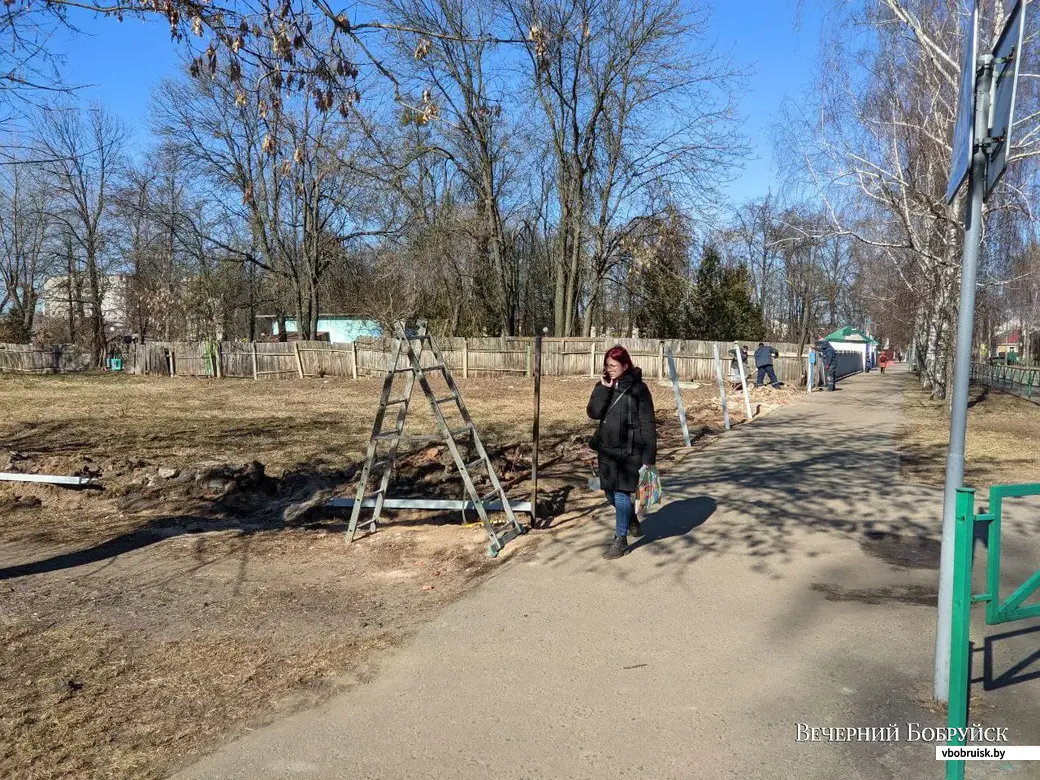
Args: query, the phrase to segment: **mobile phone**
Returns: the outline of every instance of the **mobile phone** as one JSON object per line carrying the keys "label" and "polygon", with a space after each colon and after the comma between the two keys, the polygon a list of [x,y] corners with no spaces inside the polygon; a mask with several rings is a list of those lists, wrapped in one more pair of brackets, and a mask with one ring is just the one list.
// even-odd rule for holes
{"label": "mobile phone", "polygon": [[610,378],[609,373],[605,368],[602,373],[602,379],[605,383],[610,381]]}

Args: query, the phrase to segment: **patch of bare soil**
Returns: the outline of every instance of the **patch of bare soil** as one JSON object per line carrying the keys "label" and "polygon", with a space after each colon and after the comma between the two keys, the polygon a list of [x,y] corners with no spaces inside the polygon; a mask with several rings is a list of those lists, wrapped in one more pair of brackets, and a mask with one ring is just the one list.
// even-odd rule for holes
{"label": "patch of bare soil", "polygon": [[[109,376],[0,378],[0,471],[97,476],[104,488],[74,491],[46,485],[0,481],[0,777],[159,778],[239,734],[370,678],[383,651],[399,643],[503,561],[488,560],[484,531],[458,517],[412,512],[388,516],[378,532],[345,545],[346,517],[314,509],[329,495],[352,496],[381,388],[381,379],[279,382],[199,381]],[[543,516],[553,525],[578,521],[603,508],[601,496],[588,488],[595,455],[584,446],[593,429],[584,412],[592,380],[546,379],[542,386],[539,498]],[[533,409],[531,380],[475,379],[460,381],[466,403],[512,497],[529,498]],[[682,391],[695,448],[684,448],[670,386],[655,385],[662,469],[689,456],[722,432],[721,409],[714,386]],[[430,444],[402,454],[391,495],[461,498],[461,485],[443,445]],[[798,399],[794,390],[754,390],[753,402],[761,413]],[[428,406],[420,397],[412,408],[409,432],[434,430]],[[547,537],[529,533],[506,548],[506,560]],[[743,420],[742,403],[730,396],[734,425]]]}

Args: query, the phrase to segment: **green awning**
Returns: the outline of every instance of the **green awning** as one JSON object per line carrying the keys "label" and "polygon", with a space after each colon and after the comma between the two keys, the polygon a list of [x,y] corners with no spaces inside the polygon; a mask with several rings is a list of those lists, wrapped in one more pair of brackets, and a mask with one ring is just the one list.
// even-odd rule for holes
{"label": "green awning", "polygon": [[880,343],[862,331],[851,326],[846,326],[835,331],[825,337],[825,341],[844,343],[858,343],[876,344]]}

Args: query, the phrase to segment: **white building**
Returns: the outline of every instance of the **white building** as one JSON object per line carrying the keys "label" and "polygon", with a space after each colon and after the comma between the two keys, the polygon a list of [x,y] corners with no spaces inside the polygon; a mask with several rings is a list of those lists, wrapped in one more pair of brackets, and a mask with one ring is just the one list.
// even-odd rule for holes
{"label": "white building", "polygon": [[[128,326],[126,296],[128,284],[128,276],[121,274],[103,276],[102,314],[106,323],[120,330]],[[44,282],[41,297],[41,315],[57,318],[67,318],[70,304],[69,281],[67,276],[48,277]],[[83,300],[83,312],[90,317],[92,310],[87,279],[83,278],[81,292]],[[73,291],[73,307],[80,306]]]}

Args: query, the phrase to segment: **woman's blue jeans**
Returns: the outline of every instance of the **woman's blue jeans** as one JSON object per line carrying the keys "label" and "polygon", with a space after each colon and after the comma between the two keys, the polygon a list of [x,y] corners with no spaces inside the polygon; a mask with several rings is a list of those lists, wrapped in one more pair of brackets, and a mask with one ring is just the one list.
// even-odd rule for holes
{"label": "woman's blue jeans", "polygon": [[628,536],[630,523],[634,515],[635,509],[631,494],[618,491],[605,491],[608,502],[615,507],[616,515],[616,520],[615,535],[620,538],[624,538]]}

